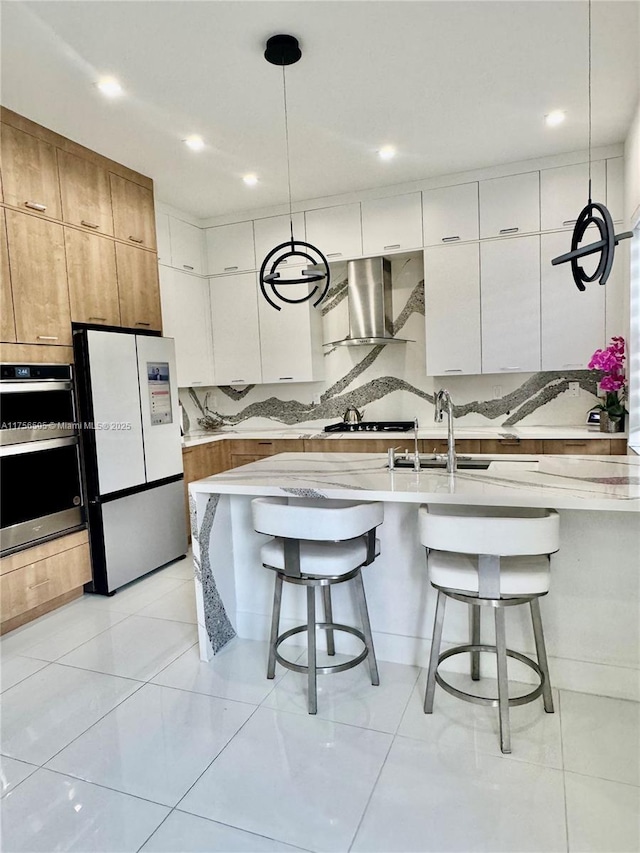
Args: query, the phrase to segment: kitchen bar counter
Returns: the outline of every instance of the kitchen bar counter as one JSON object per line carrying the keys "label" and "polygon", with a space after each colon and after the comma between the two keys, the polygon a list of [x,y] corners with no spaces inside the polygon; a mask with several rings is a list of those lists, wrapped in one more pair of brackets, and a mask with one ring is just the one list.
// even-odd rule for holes
{"label": "kitchen bar counter", "polygon": [[[329,440],[350,439],[395,439],[403,446],[413,441],[413,432],[325,432],[321,429],[283,428],[258,428],[248,429],[226,427],[217,432],[205,431],[191,431],[182,438],[183,447],[189,447],[204,443],[229,439],[263,439],[267,440],[288,439],[325,439]],[[456,422],[455,431],[456,439],[464,440],[517,438],[522,440],[527,439],[567,440],[602,439],[626,439],[626,433],[603,433],[597,428],[582,425],[505,427],[499,426],[461,426]],[[419,427],[418,439],[447,440],[447,425],[440,426],[434,425],[426,427]]]}
{"label": "kitchen bar counter", "polygon": [[[640,597],[640,457],[501,456],[485,470],[461,470],[452,476],[441,470],[387,470],[385,454],[289,453],[274,456],[190,484],[191,512],[201,658],[207,660],[235,636],[267,639],[274,576],[260,565],[259,551],[266,538],[253,530],[250,505],[252,497],[266,495],[384,501],[385,521],[379,529],[381,556],[364,572],[373,630],[379,659],[424,665],[428,656],[434,597],[426,578],[424,551],[417,537],[417,510],[420,503],[552,507],[561,513],[561,549],[552,558],[552,591],[543,607],[552,665],[552,679],[557,686],[639,699],[640,635],[637,616]],[[447,621],[447,642],[464,642],[467,635],[466,615],[452,607],[452,618]],[[358,624],[348,590],[336,589],[336,621]],[[283,608],[283,628],[304,622],[303,599],[292,595]],[[509,628],[515,650],[532,652],[532,640],[524,620]]]}

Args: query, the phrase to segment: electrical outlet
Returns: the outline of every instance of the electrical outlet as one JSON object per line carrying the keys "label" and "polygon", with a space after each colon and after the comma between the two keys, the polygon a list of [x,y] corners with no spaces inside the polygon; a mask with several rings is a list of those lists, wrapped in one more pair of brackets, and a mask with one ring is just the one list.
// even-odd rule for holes
{"label": "electrical outlet", "polygon": [[579,382],[573,381],[568,383],[568,396],[573,397],[580,397],[580,387]]}
{"label": "electrical outlet", "polygon": [[312,404],[315,405],[320,405],[321,401],[321,395],[319,391],[312,396]]}
{"label": "electrical outlet", "polygon": [[496,385],[494,386],[493,387],[493,398],[496,399],[500,399],[502,396],[502,386]]}

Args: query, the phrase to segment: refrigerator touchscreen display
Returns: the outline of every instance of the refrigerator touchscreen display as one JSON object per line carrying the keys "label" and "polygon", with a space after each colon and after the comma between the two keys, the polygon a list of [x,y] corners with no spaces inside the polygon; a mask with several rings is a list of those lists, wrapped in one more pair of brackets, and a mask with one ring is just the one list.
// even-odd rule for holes
{"label": "refrigerator touchscreen display", "polygon": [[169,364],[165,362],[147,362],[147,373],[150,407],[151,425],[159,425],[172,423],[171,389],[170,385]]}

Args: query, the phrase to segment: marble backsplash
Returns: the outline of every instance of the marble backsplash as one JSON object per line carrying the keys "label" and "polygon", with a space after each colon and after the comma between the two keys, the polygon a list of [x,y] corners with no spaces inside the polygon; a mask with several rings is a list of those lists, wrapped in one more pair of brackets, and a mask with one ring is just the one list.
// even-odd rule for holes
{"label": "marble backsplash", "polygon": [[[597,374],[587,370],[470,376],[429,377],[425,373],[425,340],[422,253],[392,257],[394,333],[411,340],[406,345],[325,348],[325,382],[180,389],[180,401],[184,409],[187,429],[197,430],[197,419],[207,413],[227,425],[251,428],[299,426],[316,430],[327,422],[339,420],[348,405],[364,411],[367,420],[412,420],[417,417],[425,425],[433,421],[434,395],[443,385],[449,389],[454,402],[454,415],[466,426],[495,425],[572,425],[585,423],[587,411],[597,403]],[[332,265],[332,286],[323,305],[323,340],[340,340],[348,331],[346,263]],[[569,396],[569,382],[578,382],[580,389],[579,396]]]}

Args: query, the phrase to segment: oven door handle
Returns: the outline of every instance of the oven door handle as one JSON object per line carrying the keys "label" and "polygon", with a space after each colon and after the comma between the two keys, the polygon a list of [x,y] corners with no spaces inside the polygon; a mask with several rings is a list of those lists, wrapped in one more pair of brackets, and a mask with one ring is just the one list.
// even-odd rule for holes
{"label": "oven door handle", "polygon": [[31,442],[26,442],[22,444],[13,444],[0,447],[0,458],[16,455],[21,455],[59,448],[78,444],[78,436],[67,437]]}
{"label": "oven door handle", "polygon": [[35,392],[58,391],[71,391],[73,383],[69,380],[54,381],[46,380],[41,381],[18,381],[14,382],[10,381],[0,383],[0,393],[20,393]]}

